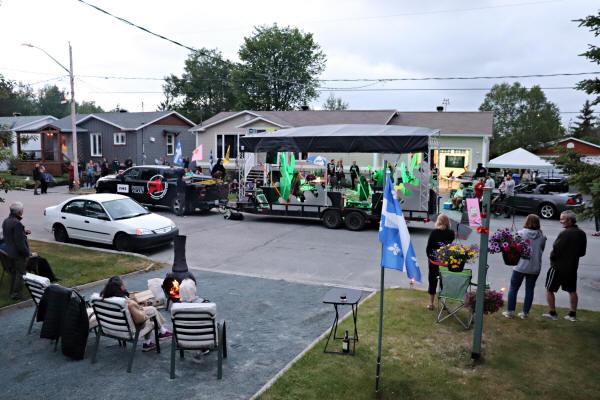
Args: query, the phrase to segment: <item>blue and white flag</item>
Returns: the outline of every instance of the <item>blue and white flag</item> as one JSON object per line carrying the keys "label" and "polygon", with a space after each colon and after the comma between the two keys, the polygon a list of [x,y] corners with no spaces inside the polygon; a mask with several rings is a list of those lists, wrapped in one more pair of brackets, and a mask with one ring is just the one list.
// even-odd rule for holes
{"label": "blue and white flag", "polygon": [[388,175],[384,192],[379,233],[379,239],[382,244],[381,267],[397,269],[401,271],[405,268],[408,278],[421,282],[421,273],[410,237],[405,219],[390,177]]}
{"label": "blue and white flag", "polygon": [[178,140],[174,156],[173,163],[176,165],[183,165],[182,149],[180,140],[179,142]]}

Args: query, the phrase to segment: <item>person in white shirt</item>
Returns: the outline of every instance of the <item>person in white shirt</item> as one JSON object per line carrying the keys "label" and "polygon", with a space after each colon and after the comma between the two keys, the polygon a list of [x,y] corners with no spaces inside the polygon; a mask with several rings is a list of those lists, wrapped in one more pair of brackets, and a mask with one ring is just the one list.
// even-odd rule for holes
{"label": "person in white shirt", "polygon": [[494,189],[495,187],[495,182],[493,178],[489,175],[486,176],[485,186],[486,188],[490,188]]}

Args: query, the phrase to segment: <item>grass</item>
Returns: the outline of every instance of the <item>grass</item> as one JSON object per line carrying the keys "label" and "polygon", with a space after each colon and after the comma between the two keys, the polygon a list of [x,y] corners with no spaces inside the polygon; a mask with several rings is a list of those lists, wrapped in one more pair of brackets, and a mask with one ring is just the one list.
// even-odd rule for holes
{"label": "grass", "polygon": [[[433,312],[425,310],[427,293],[415,290],[395,289],[385,291],[384,337],[382,356],[381,389],[377,396],[374,390],[375,378],[379,295],[367,300],[359,309],[359,341],[356,356],[348,357],[323,354],[323,340],[288,370],[260,399],[428,399],[547,399],[598,398],[600,389],[600,312],[578,311],[579,322],[574,323],[563,320],[564,310],[559,310],[560,321],[542,320],[541,313],[546,309],[540,306],[534,307],[528,320],[507,320],[500,313],[484,316],[484,362],[474,365],[470,359],[473,330],[466,331],[455,321],[447,320],[437,325]],[[346,320],[341,328],[350,330],[350,320]],[[338,340],[335,345],[342,349]]]}
{"label": "grass", "polygon": [[[34,182],[30,175],[13,175],[6,171],[2,171],[0,174],[0,178],[6,181],[8,185],[14,188],[25,188],[30,189],[34,188]],[[61,186],[68,185],[68,174],[65,174],[61,176],[54,176],[55,182],[52,186]]]}
{"label": "grass", "polygon": [[[120,275],[146,268],[152,263],[144,258],[75,247],[52,243],[41,242],[32,240],[30,244],[31,250],[46,258],[50,264],[56,276],[61,279],[60,284],[67,287],[71,287],[103,279],[115,275]],[[10,284],[10,275],[5,274],[0,290],[0,307],[15,303],[8,295]],[[24,298],[28,299],[28,291],[23,289]]]}

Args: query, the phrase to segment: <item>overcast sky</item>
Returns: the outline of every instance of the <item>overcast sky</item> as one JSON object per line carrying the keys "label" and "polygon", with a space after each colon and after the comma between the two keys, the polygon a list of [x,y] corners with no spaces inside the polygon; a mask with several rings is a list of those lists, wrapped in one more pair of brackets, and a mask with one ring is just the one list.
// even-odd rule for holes
{"label": "overcast sky", "polygon": [[[251,35],[255,25],[276,23],[295,26],[313,34],[327,56],[326,70],[320,78],[382,78],[540,74],[599,71],[598,66],[579,56],[597,38],[571,20],[597,13],[599,6],[597,0],[536,1],[532,0],[372,1],[348,0],[344,1],[224,0],[216,1],[86,0],[108,11],[193,47],[219,48],[227,59],[237,60],[237,52],[245,36]],[[0,71],[6,78],[30,83],[35,89],[51,82],[67,89],[68,78],[42,82],[63,75],[63,71],[40,51],[21,46],[24,41],[38,45],[68,66],[68,40],[73,45],[75,75],[99,75],[161,78],[171,73],[180,74],[189,51],[130,27],[75,0],[0,0],[2,31],[0,42]],[[334,92],[355,109],[394,109],[410,111],[433,111],[445,98],[449,99],[448,111],[477,110],[487,91],[432,90],[428,91],[390,91]],[[94,100],[107,110],[118,105],[131,111],[154,110],[162,98],[162,81],[102,79],[82,76],[76,82],[76,99]],[[424,89],[487,88],[503,80],[479,80],[475,81],[394,82],[378,83],[368,89],[415,88]],[[578,111],[587,97],[584,93],[573,90],[545,90],[549,99],[557,104],[562,112]],[[543,87],[573,86],[582,77],[520,78],[524,85],[538,84]],[[363,87],[364,82],[343,83],[325,82],[326,87]],[[330,91],[325,91],[311,106],[319,109]],[[566,125],[576,114],[565,114],[562,118]]]}

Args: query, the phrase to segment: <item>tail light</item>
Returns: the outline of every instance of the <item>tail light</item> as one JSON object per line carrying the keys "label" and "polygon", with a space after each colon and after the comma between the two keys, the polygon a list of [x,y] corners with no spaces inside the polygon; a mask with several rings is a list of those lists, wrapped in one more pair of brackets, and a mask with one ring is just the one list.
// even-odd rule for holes
{"label": "tail light", "polygon": [[577,203],[576,199],[573,197],[569,197],[566,202],[567,205],[576,205]]}

